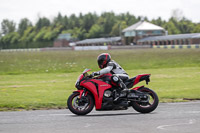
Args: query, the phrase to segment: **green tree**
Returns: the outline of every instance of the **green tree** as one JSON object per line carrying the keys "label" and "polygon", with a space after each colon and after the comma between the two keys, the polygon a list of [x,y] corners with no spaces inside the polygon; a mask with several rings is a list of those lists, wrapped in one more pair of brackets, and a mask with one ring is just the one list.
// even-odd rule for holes
{"label": "green tree", "polygon": [[117,22],[115,18],[115,16],[113,12],[106,12],[101,15],[101,16],[103,19],[102,25],[104,33],[104,36],[109,36],[112,30],[113,25]]}
{"label": "green tree", "polygon": [[69,20],[67,16],[64,16],[62,20],[62,23],[60,24],[62,24],[64,29],[62,30],[66,30],[69,29]]}
{"label": "green tree", "polygon": [[38,30],[38,31],[44,27],[46,27],[50,26],[50,20],[48,18],[44,17],[43,18],[39,18],[39,19],[36,24],[36,30]]}
{"label": "green tree", "polygon": [[173,22],[174,21],[171,21],[167,22],[164,26],[164,27],[168,32],[168,34],[180,34],[180,30],[177,28]]}
{"label": "green tree", "polygon": [[103,31],[103,30],[102,26],[98,25],[99,24],[94,24],[89,31],[89,33],[87,35],[88,38],[95,38],[102,37]]}
{"label": "green tree", "polygon": [[165,21],[160,18],[162,17],[157,18],[159,19],[154,19],[150,22],[152,23],[159,26],[163,27],[167,24],[166,23]]}
{"label": "green tree", "polygon": [[83,21],[82,28],[86,30],[87,33],[93,25],[96,24],[97,20],[98,20],[98,16],[94,13],[95,14],[89,13],[83,16]]}
{"label": "green tree", "polygon": [[17,44],[19,42],[20,34],[19,36],[18,32],[12,32],[7,34],[1,38],[1,43],[5,44],[4,45],[4,48],[17,48],[18,47]]}
{"label": "green tree", "polygon": [[200,24],[196,24],[193,29],[192,33],[200,33]]}
{"label": "green tree", "polygon": [[26,43],[34,41],[33,40],[33,38],[30,38],[30,35],[33,33],[35,33],[35,28],[31,26],[29,26],[29,28],[28,26],[24,32],[23,36],[21,36],[20,42]]}
{"label": "green tree", "polygon": [[80,28],[76,27],[73,29],[71,29],[62,31],[62,34],[69,33],[70,33],[73,39],[81,39],[81,40],[86,38],[86,34],[87,34],[85,29]]}
{"label": "green tree", "polygon": [[125,21],[127,25],[131,25],[139,21],[134,15],[131,15],[128,11],[125,15],[125,19],[121,21]]}
{"label": "green tree", "polygon": [[26,18],[22,18],[24,19],[21,19],[19,24],[18,27],[18,33],[22,36],[24,32],[27,28],[27,27],[32,26],[32,23]]}
{"label": "green tree", "polygon": [[52,26],[55,27],[57,26],[55,25],[62,25],[63,24],[62,21],[63,23],[63,18],[61,14],[62,13],[58,13],[57,18],[56,16],[53,20]]}
{"label": "green tree", "polygon": [[110,34],[112,36],[121,36],[121,34],[122,30],[126,28],[127,26],[126,22],[124,21],[120,22],[122,21],[118,21],[117,24],[116,22],[112,28],[112,30]]}
{"label": "green tree", "polygon": [[44,38],[45,33],[49,32],[48,31],[48,27],[43,27],[36,35],[33,40],[35,42],[44,41],[43,36]]}
{"label": "green tree", "polygon": [[192,33],[195,27],[194,23],[193,23],[189,20],[188,20],[185,18],[183,18],[183,19],[179,21],[178,26],[179,29],[181,33]]}
{"label": "green tree", "polygon": [[15,31],[16,29],[16,23],[15,25],[14,21],[11,21],[7,19],[4,19],[1,24],[1,29],[3,34],[8,34]]}
{"label": "green tree", "polygon": [[57,16],[57,17],[54,18],[54,23],[61,22],[62,22],[63,18],[61,13],[59,12]]}
{"label": "green tree", "polygon": [[63,28],[63,26],[58,24],[57,23],[56,27],[52,28],[53,27],[49,27],[47,28],[45,33],[43,37],[43,40],[48,41],[53,41],[58,35],[59,34],[60,34]]}
{"label": "green tree", "polygon": [[69,25],[68,28],[71,29],[75,28],[76,27],[80,27],[79,20],[76,16],[77,15],[73,14],[69,17],[69,22],[68,20]]}
{"label": "green tree", "polygon": [[20,36],[18,32],[11,32],[13,33],[9,33],[11,34],[11,38],[10,43],[13,44],[17,44],[19,42],[20,38]]}
{"label": "green tree", "polygon": [[[81,40],[88,38],[95,38],[111,36],[120,36],[120,31],[129,26],[141,20],[141,16],[137,17],[132,14],[128,12],[117,15],[112,12],[105,12],[99,15],[95,13],[88,13],[84,15],[81,12],[78,17],[74,14],[68,16],[64,16],[60,13],[54,18],[52,24],[49,19],[45,17],[39,18],[35,25],[32,25],[30,21],[26,18],[22,18],[18,26],[17,32],[16,32],[15,22],[6,19],[1,22],[0,47],[7,48],[22,47],[20,48],[37,47],[45,47],[50,46],[60,33],[71,33],[73,38],[77,38]],[[184,18],[182,14],[178,12],[174,12],[171,17],[167,22],[160,17],[156,19],[151,20],[151,22],[164,28],[167,30],[169,34],[193,33],[200,32],[200,24],[192,22],[191,20]],[[144,16],[143,18],[148,22],[148,18]]]}

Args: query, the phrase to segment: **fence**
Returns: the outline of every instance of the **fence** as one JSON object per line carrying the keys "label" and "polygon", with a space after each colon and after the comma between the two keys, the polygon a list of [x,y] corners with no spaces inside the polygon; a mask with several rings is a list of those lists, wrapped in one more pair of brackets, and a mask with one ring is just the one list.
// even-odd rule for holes
{"label": "fence", "polygon": [[32,52],[30,51],[37,52],[42,50],[39,48],[32,48],[30,49],[0,49],[0,52]]}
{"label": "fence", "polygon": [[172,49],[187,49],[187,48],[191,49],[200,48],[200,45],[199,44],[195,44],[193,45],[154,45],[153,48],[159,48]]}
{"label": "fence", "polygon": [[188,48],[191,49],[200,48],[200,45],[198,44],[194,45],[157,45],[153,46],[149,45],[141,45],[125,46],[82,46],[66,47],[54,47],[42,48],[38,48],[22,49],[0,49],[0,52],[31,52],[48,51],[60,51],[73,50],[77,51],[84,50],[109,50],[126,49],[141,49],[156,48],[173,49],[184,49]]}

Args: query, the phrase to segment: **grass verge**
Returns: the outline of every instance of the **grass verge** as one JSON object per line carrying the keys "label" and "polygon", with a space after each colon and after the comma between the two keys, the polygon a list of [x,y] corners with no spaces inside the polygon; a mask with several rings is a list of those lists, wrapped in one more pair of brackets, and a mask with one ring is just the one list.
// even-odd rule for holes
{"label": "grass verge", "polygon": [[[0,75],[0,110],[28,110],[37,109],[62,108],[66,108],[66,102],[68,97],[75,89],[74,84],[76,80],[80,73],[78,71],[73,73],[54,73],[32,74],[10,75]],[[128,70],[130,77],[143,73],[152,73],[151,81],[147,87],[151,88],[157,92],[161,102],[167,102],[188,101],[182,98],[193,99],[200,98],[199,80],[200,78],[200,67],[187,67],[185,68],[173,68],[151,69],[144,69]],[[137,85],[144,85],[146,82],[142,82]]]}

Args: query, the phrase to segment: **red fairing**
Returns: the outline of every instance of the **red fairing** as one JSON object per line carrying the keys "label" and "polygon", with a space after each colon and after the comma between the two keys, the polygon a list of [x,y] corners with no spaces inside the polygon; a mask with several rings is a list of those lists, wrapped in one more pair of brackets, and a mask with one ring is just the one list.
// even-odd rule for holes
{"label": "red fairing", "polygon": [[81,80],[84,76],[85,75],[81,74],[78,79]]}
{"label": "red fairing", "polygon": [[143,86],[139,86],[131,89],[135,90],[139,90],[137,89],[144,87],[144,85]]}
{"label": "red fairing", "polygon": [[140,82],[141,77],[149,75],[152,75],[150,74],[140,74],[142,75],[138,75],[135,80],[133,84],[134,85]]}
{"label": "red fairing", "polygon": [[90,92],[94,95],[95,101],[96,109],[101,109],[102,102],[104,91],[112,87],[111,85],[104,82],[100,80],[96,79],[89,79],[91,80],[87,80],[83,82],[82,81],[80,85],[86,88],[90,91],[92,91]]}
{"label": "red fairing", "polygon": [[92,70],[90,69],[88,69],[82,73],[78,78],[78,80],[81,80],[84,76],[84,74]]}

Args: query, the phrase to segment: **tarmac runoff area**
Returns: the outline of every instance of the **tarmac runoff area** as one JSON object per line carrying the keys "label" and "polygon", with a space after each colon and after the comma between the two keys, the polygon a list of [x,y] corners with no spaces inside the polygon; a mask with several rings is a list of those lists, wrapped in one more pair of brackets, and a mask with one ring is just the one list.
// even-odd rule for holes
{"label": "tarmac runoff area", "polygon": [[131,108],[127,110],[115,111],[95,111],[95,109],[89,114],[85,116],[77,116],[73,114],[67,109],[63,110],[42,110],[32,111],[10,112],[0,112],[0,133],[62,133],[60,132],[67,133],[200,133],[200,101],[194,101],[196,102],[172,103],[160,103],[158,107],[154,112],[147,114],[142,114],[137,112]]}

